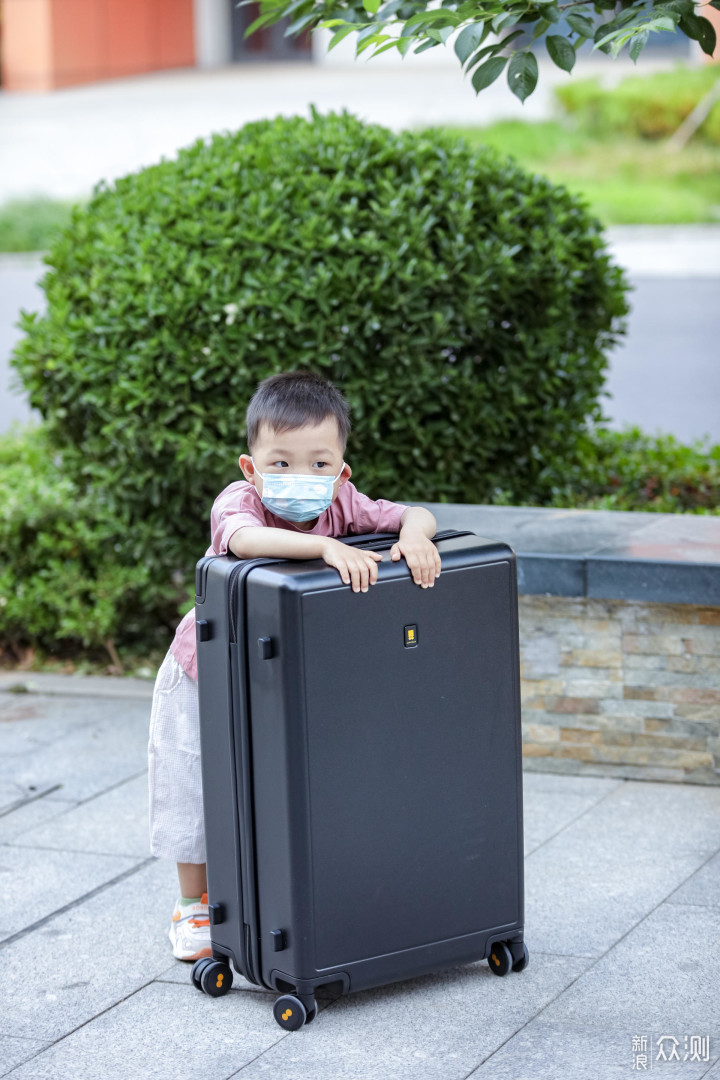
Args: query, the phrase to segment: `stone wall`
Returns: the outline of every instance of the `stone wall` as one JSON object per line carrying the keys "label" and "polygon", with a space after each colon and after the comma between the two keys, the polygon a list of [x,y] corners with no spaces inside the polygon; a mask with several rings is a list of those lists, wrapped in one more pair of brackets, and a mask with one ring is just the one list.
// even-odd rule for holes
{"label": "stone wall", "polygon": [[716,607],[527,595],[520,597],[520,635],[523,711],[523,749],[525,769],[529,769],[720,785],[720,609]]}

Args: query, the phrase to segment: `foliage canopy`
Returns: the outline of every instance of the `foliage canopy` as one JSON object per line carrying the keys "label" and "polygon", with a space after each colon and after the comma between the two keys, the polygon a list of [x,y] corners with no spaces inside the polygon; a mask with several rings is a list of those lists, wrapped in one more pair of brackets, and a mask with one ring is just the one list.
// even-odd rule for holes
{"label": "foliage canopy", "polygon": [[246,34],[288,18],[287,36],[323,27],[332,31],[329,50],[351,34],[356,34],[356,56],[366,52],[372,57],[393,49],[405,56],[409,51],[420,53],[454,39],[454,50],[477,93],[484,89],[506,71],[509,88],[522,102],[536,89],[539,67],[532,45],[543,43],[552,61],[564,71],[572,71],[578,49],[586,43],[614,57],[625,47],[635,62],[653,33],[680,33],[699,43],[705,54],[712,56],[717,42],[713,25],[702,13],[709,5],[720,10],[720,0],[605,0],[449,0],[347,0],[260,0],[260,14],[247,29]]}

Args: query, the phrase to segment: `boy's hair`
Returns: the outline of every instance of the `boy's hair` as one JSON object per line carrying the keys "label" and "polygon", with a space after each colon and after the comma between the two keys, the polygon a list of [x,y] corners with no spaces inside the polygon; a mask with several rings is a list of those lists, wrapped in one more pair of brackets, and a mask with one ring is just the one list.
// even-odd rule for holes
{"label": "boy's hair", "polygon": [[340,391],[324,378],[311,372],[295,371],[270,376],[260,383],[248,406],[246,414],[247,443],[251,454],[258,437],[261,424],[266,424],[276,433],[299,428],[307,424],[316,425],[322,423],[330,415],[336,417],[341,444],[345,450],[350,429],[350,419],[348,403]]}

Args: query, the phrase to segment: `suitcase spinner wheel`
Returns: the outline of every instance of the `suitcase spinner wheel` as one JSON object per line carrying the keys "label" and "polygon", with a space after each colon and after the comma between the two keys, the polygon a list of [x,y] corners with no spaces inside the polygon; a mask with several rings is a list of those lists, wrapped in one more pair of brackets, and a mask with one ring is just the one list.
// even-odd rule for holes
{"label": "suitcase spinner wheel", "polygon": [[500,977],[505,976],[511,970],[519,972],[525,969],[529,962],[529,954],[525,943],[514,943],[494,942],[488,961],[491,972]]}
{"label": "suitcase spinner wheel", "polygon": [[217,997],[225,995],[232,986],[233,978],[232,970],[227,964],[209,957],[204,957],[194,963],[191,974],[193,983],[197,989],[210,996]]}
{"label": "suitcase spinner wheel", "polygon": [[317,1014],[317,1006],[314,1000],[306,999],[307,1004],[293,995],[283,995],[275,1001],[273,1009],[274,1018],[282,1029],[292,1031],[297,1030],[305,1024],[310,1023]]}

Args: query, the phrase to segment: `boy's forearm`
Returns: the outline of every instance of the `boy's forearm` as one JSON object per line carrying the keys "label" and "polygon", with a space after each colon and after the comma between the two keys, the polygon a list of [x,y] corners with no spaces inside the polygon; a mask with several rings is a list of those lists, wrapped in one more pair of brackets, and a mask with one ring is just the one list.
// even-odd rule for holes
{"label": "boy's forearm", "polygon": [[401,518],[400,536],[405,531],[420,531],[431,540],[434,537],[437,530],[437,524],[433,514],[425,508],[416,506],[414,507],[408,507],[404,512]]}
{"label": "boy's forearm", "polygon": [[275,557],[284,558],[312,559],[322,557],[323,547],[328,537],[313,535],[304,535],[276,528],[259,526],[242,528],[233,533],[228,544],[228,549],[239,558]]}

